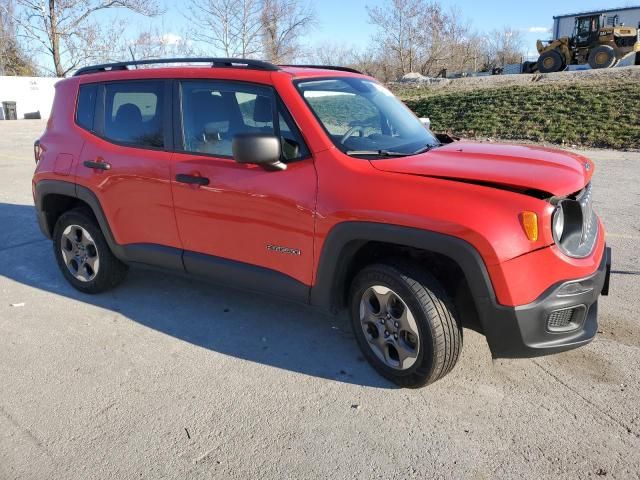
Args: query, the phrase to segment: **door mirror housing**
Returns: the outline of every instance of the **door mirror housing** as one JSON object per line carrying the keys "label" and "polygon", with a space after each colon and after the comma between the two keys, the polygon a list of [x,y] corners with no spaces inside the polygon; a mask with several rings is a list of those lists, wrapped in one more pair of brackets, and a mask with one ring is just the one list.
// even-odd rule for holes
{"label": "door mirror housing", "polygon": [[254,164],[259,165],[267,170],[274,171],[286,170],[287,165],[280,161],[282,152],[280,139],[272,134],[249,133],[235,135],[232,142],[232,152],[235,161],[242,164]]}

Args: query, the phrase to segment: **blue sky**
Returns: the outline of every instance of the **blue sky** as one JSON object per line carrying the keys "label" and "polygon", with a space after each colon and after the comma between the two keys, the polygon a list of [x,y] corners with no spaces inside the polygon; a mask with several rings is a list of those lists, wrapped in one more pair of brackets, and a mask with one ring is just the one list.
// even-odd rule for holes
{"label": "blue sky", "polygon": [[[467,20],[471,21],[473,28],[480,32],[487,31],[507,25],[523,31],[526,41],[526,45],[531,54],[535,54],[535,42],[537,38],[545,38],[547,34],[538,30],[552,27],[554,15],[629,5],[629,1],[612,2],[608,0],[538,0],[534,1],[512,0],[485,1],[479,0],[456,0],[452,1],[440,0],[443,6],[454,5],[460,8]],[[319,27],[308,35],[305,43],[328,42],[358,47],[367,47],[376,28],[369,24],[365,7],[384,4],[384,0],[319,0],[309,2],[314,5],[318,16]],[[167,10],[165,18],[159,21],[167,32],[179,34],[189,27],[180,13],[182,0],[161,0]]]}
{"label": "blue sky", "polygon": [[[531,57],[537,57],[535,43],[538,38],[550,38],[550,30],[553,24],[553,16],[583,11],[605,9],[640,4],[640,0],[540,0],[533,1],[517,0],[497,0],[493,1],[473,0],[440,0],[441,5],[446,8],[452,6],[457,7],[476,32],[481,33],[507,26],[522,31],[525,41],[525,54]],[[371,37],[375,34],[376,28],[368,22],[368,16],[365,7],[384,5],[387,0],[305,0],[315,7],[319,26],[311,31],[303,41],[306,45],[329,44],[365,49],[372,42]],[[122,9],[116,9],[103,13],[103,19],[123,18],[129,20],[129,30],[126,37],[132,38],[137,35],[137,31],[154,29],[174,38],[184,36],[192,26],[184,17],[186,0],[157,0],[166,12],[162,17],[149,19]],[[220,52],[206,52],[214,56]]]}

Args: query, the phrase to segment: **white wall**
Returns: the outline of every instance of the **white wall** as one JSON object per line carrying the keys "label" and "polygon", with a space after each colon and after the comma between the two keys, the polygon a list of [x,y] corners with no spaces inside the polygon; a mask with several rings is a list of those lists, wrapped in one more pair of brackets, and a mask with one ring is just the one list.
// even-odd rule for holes
{"label": "white wall", "polygon": [[[48,77],[28,77],[0,76],[0,110],[2,110],[1,106],[1,102],[8,101],[16,102],[17,115],[18,119],[23,119],[25,113],[40,111],[42,118],[49,118],[55,92],[54,85],[60,79]],[[4,118],[0,112],[0,120]]]}

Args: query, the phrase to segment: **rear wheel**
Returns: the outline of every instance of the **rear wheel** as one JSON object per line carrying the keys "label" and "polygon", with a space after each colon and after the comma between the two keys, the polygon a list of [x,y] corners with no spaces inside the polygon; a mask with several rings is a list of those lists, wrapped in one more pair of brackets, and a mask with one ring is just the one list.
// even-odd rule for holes
{"label": "rear wheel", "polygon": [[556,50],[550,50],[541,54],[537,62],[538,66],[538,71],[542,73],[550,73],[557,72],[563,69],[564,65],[564,61],[562,55]]}
{"label": "rear wheel", "polygon": [[437,280],[427,273],[403,261],[368,266],[359,273],[353,281],[350,294],[352,327],[360,348],[369,362],[382,376],[403,387],[417,388],[433,382],[445,376],[456,364],[462,345],[462,329],[455,317],[449,300]]}
{"label": "rear wheel", "polygon": [[590,51],[589,55],[588,60],[589,65],[594,69],[609,68],[613,67],[617,61],[617,57],[614,48],[608,45],[599,45]]}
{"label": "rear wheel", "polygon": [[116,258],[111,251],[99,227],[90,213],[84,209],[75,209],[61,215],[55,226],[53,236],[54,253],[59,267],[68,282],[77,289],[85,293],[99,293],[115,287],[125,278],[128,269],[126,265]]}

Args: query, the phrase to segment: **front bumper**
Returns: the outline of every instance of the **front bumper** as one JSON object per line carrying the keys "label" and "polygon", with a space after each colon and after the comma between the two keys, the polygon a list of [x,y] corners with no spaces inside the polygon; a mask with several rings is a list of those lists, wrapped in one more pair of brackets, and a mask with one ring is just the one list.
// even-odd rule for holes
{"label": "front bumper", "polygon": [[[575,348],[588,343],[596,336],[597,328],[598,296],[608,294],[611,259],[611,250],[607,247],[604,252],[598,269],[589,277],[562,282],[551,287],[533,302],[526,305],[515,307],[493,306],[494,312],[485,312],[484,332],[494,358],[510,358],[533,357],[555,353]],[[553,313],[559,318],[563,312],[571,312],[569,324],[559,329],[551,322],[550,317]]]}

